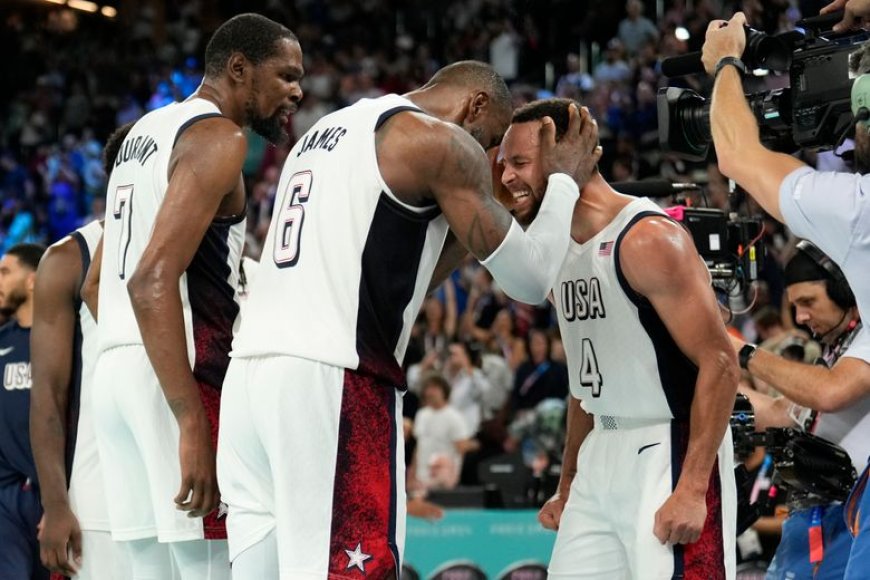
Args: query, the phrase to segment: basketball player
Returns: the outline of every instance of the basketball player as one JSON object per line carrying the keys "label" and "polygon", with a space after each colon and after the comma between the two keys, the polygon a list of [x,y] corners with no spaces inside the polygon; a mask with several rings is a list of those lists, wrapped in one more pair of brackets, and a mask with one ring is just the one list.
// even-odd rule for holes
{"label": "basketball player", "polygon": [[[35,283],[32,340],[32,359],[33,379],[30,428],[34,455],[40,482],[40,496],[44,512],[39,536],[42,563],[52,571],[83,580],[132,577],[125,552],[111,539],[103,480],[91,414],[93,370],[97,345],[96,324],[81,299],[80,288],[102,234],[102,222],[93,221],[51,246],[41,260]],[[109,176],[120,146],[133,124],[127,124],[113,133],[107,141],[104,151],[105,172]]]}
{"label": "basketball player", "polygon": [[28,427],[31,383],[30,336],[33,314],[33,293],[36,270],[45,248],[34,244],[20,244],[10,248],[0,259],[0,310],[13,318],[0,328],[0,368],[3,378],[3,388],[0,392],[0,577],[18,580],[48,580],[49,572],[40,564],[37,528],[42,512],[40,504],[38,480],[32,454]]}
{"label": "basketball player", "polygon": [[570,127],[561,141],[555,143],[551,124],[544,125],[542,165],[550,184],[537,219],[526,233],[492,197],[492,178],[485,150],[498,144],[510,118],[511,97],[503,80],[487,64],[461,61],[441,70],[423,87],[406,95],[368,99],[324,117],[303,136],[290,153],[282,173],[274,212],[257,278],[248,301],[224,387],[218,464],[223,497],[229,506],[228,527],[234,579],[396,577],[401,569],[405,515],[404,470],[401,395],[406,386],[401,364],[411,329],[451,229],[441,265],[446,272],[467,247],[491,272],[508,295],[533,303],[543,301],[566,249],[570,209],[597,158],[597,132],[586,111],[572,110]]}
{"label": "basketball player", "polygon": [[244,235],[245,195],[240,174],[246,151],[245,125],[274,142],[288,139],[284,127],[301,98],[302,53],[295,35],[282,25],[253,13],[232,17],[215,32],[206,49],[204,81],[186,102],[165,106],[146,115],[133,126],[119,151],[109,183],[99,290],[100,355],[95,372],[94,413],[106,487],[112,493],[109,512],[113,538],[129,545],[134,579],[169,579],[173,559],[183,580],[229,577],[223,514],[215,510],[219,497],[215,473],[215,451],[220,393],[238,307],[235,294]]}
{"label": "basketball player", "polygon": [[[651,201],[618,194],[596,172],[585,186],[573,212],[569,250],[552,291],[568,362],[571,393],[567,440],[558,494],[542,508],[539,518],[545,527],[559,530],[549,569],[550,578],[594,578],[650,580],[678,578],[734,578],[736,502],[730,437],[725,436],[738,380],[737,360],[721,321],[707,272],[687,232],[664,215]],[[565,128],[570,100],[553,99],[531,103],[516,111],[503,144],[503,183],[513,195],[513,213],[524,222],[535,209],[535,199],[545,184],[538,162],[540,120],[548,116]]]}

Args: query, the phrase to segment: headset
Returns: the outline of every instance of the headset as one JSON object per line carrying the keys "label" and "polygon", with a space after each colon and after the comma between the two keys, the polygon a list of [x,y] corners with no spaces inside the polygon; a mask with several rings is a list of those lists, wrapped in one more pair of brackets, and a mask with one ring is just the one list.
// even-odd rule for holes
{"label": "headset", "polygon": [[[817,246],[806,240],[802,240],[797,245],[797,250],[805,253],[811,260],[828,273],[830,277],[825,280],[827,293],[830,299],[845,311],[856,305],[855,298],[843,273],[839,267],[825,254]],[[867,86],[870,90],[870,75],[864,75],[868,80]],[[865,109],[870,116],[870,109]]]}
{"label": "headset", "polygon": [[870,74],[863,74],[854,79],[851,90],[851,107],[855,124],[862,123],[865,129],[870,129]]}

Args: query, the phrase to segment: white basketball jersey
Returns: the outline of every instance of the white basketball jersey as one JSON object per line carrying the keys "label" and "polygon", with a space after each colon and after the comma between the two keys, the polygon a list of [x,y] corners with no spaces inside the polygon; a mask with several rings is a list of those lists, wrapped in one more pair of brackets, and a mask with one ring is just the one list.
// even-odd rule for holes
{"label": "white basketball jersey", "polygon": [[[199,120],[220,115],[216,105],[203,99],[196,98],[180,103],[175,103],[148,113],[134,125],[125,139],[117,156],[108,186],[103,255],[99,296],[101,349],[143,343],[127,291],[127,282],[135,271],[140,258],[150,239],[153,226],[168,187],[169,163],[174,145],[185,129]],[[232,339],[232,330],[238,314],[237,290],[240,263],[245,231],[244,214],[236,218],[216,218],[209,227],[180,284],[189,358],[197,380],[219,388],[222,383]]]}
{"label": "white basketball jersey", "polygon": [[[76,515],[83,530],[106,531],[110,530],[102,475],[93,422],[92,401],[93,374],[98,351],[97,324],[84,302],[80,301],[73,350],[73,365],[69,395],[67,453],[67,470],[69,485],[69,496],[71,508]],[[78,242],[82,260],[82,278],[84,278],[103,232],[101,223],[96,220],[70,234]]]}
{"label": "white basketball jersey", "polygon": [[255,283],[251,289],[240,331],[233,344],[233,356],[291,355],[369,373],[403,387],[405,379],[400,367],[413,325],[449,228],[437,205],[425,208],[410,207],[396,199],[379,172],[374,132],[390,115],[407,110],[419,110],[408,100],[395,94],[375,99],[366,99],[322,118],[298,142],[287,158],[278,186],[274,211]]}
{"label": "white basketball jersey", "polygon": [[698,369],[679,349],[655,311],[647,301],[630,288],[619,267],[619,247],[624,235],[638,220],[651,215],[665,215],[653,202],[642,197],[631,202],[600,232],[584,244],[572,242],[553,291],[561,334],[568,358],[571,395],[582,400],[583,409],[593,414],[636,418],[688,420]]}

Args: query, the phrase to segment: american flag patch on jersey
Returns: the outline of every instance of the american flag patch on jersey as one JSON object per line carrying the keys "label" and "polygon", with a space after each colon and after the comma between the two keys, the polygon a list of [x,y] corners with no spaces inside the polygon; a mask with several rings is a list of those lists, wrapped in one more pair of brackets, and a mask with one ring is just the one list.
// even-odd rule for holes
{"label": "american flag patch on jersey", "polygon": [[600,243],[598,251],[598,255],[603,256],[608,256],[612,254],[613,247],[614,243],[613,241],[608,241]]}

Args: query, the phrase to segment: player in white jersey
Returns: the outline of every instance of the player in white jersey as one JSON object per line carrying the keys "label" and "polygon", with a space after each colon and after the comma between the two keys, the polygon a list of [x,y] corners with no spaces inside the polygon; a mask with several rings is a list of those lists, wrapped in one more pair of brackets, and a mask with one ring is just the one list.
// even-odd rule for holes
{"label": "player in white jersey", "polygon": [[[98,580],[104,578],[130,578],[131,574],[125,551],[111,539],[107,508],[107,503],[92,416],[93,373],[97,349],[96,322],[82,300],[80,290],[102,234],[102,222],[93,221],[51,246],[41,259],[35,282],[31,356],[33,383],[31,394],[31,441],[40,483],[40,496],[44,511],[39,534],[42,562],[49,570],[82,580]],[[123,140],[132,125],[128,124],[113,133],[107,141],[104,153],[108,175]]]}
{"label": "player in white jersey", "polygon": [[113,538],[128,544],[135,578],[169,578],[173,559],[183,580],[229,577],[223,514],[219,509],[214,455],[217,437],[220,393],[237,315],[238,269],[244,237],[245,194],[240,173],[246,152],[245,125],[274,142],[288,139],[284,127],[301,97],[302,53],[295,35],[282,25],[253,13],[232,17],[215,32],[206,49],[204,82],[188,100],[155,110],[136,122],[122,145],[109,182],[99,290],[100,354],[95,373],[95,421],[106,483],[114,498],[108,506]]}
{"label": "player in white jersey", "polygon": [[[616,193],[597,172],[585,186],[573,211],[570,246],[552,294],[568,359],[571,392],[567,439],[558,494],[542,508],[539,518],[546,527],[559,530],[549,569],[550,578],[595,578],[649,580],[735,577],[736,494],[728,420],[734,403],[738,376],[737,361],[720,318],[708,274],[686,230],[666,217],[653,202]],[[570,100],[554,99],[532,103],[516,111],[503,144],[503,182],[513,197],[509,202],[519,221],[526,221],[536,208],[534,197],[545,185],[537,163],[540,119],[548,115],[564,128]]]}
{"label": "player in white jersey", "polygon": [[411,328],[430,285],[451,270],[467,248],[487,266],[507,293],[530,302],[543,301],[567,246],[568,215],[578,192],[575,180],[583,183],[597,157],[597,133],[586,112],[573,109],[571,128],[559,144],[552,139],[552,124],[546,127],[544,159],[549,188],[538,219],[526,233],[492,197],[491,171],[484,150],[498,144],[510,117],[511,97],[503,81],[487,64],[461,61],[440,70],[426,86],[405,96],[391,95],[361,102],[324,117],[304,135],[289,154],[279,184],[274,213],[257,276],[246,307],[223,392],[218,471],[224,501],[229,505],[228,527],[234,578],[397,577],[401,568],[405,507],[401,399],[405,384],[401,364]]}

